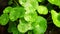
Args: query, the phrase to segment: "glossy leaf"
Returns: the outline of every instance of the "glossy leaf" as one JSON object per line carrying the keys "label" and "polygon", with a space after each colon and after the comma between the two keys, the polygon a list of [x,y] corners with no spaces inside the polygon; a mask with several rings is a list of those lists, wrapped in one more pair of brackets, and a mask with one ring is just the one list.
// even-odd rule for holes
{"label": "glossy leaf", "polygon": [[27,31],[32,29],[31,24],[23,20],[20,20],[20,24],[18,24],[18,30],[22,33],[26,33]]}
{"label": "glossy leaf", "polygon": [[2,25],[6,25],[8,23],[9,19],[9,15],[7,14],[2,14],[0,17],[0,24]]}
{"label": "glossy leaf", "polygon": [[34,34],[42,34],[46,31],[47,27],[47,23],[46,19],[40,16],[37,17],[39,18],[37,18],[35,23],[33,23],[34,30],[33,28],[33,30]]}
{"label": "glossy leaf", "polygon": [[55,10],[51,10],[52,19],[54,24],[58,27],[60,27],[60,21],[58,19],[59,12],[58,14]]}
{"label": "glossy leaf", "polygon": [[30,12],[26,11],[25,14],[24,19],[29,22],[34,22],[35,21],[37,17],[37,13],[35,12]]}
{"label": "glossy leaf", "polygon": [[6,7],[3,12],[3,13],[7,13],[11,12],[12,8],[13,7]]}
{"label": "glossy leaf", "polygon": [[23,17],[25,12],[24,8],[20,7],[17,7],[13,8],[9,15],[11,16],[9,16],[11,21],[14,21],[18,19],[19,18]]}
{"label": "glossy leaf", "polygon": [[40,14],[44,14],[44,15],[48,14],[48,10],[47,7],[40,5],[42,6],[38,6],[37,9],[38,13]]}

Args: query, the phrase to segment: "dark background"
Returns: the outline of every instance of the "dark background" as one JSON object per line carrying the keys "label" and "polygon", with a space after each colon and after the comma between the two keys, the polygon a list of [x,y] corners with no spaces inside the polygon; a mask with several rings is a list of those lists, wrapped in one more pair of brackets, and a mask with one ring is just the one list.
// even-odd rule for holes
{"label": "dark background", "polygon": [[[53,23],[51,18],[51,14],[49,12],[48,14],[44,16],[45,15],[40,15],[46,18],[48,23],[47,26],[48,26],[46,31],[45,34],[60,34],[60,28],[56,27]],[[8,5],[8,0],[0,0],[0,15],[1,15],[3,11]],[[11,33],[8,33],[7,28],[8,28],[8,24],[4,26],[0,25],[0,34],[9,34]],[[60,9],[59,10],[58,6],[53,5],[52,8],[58,12]],[[49,4],[49,2],[48,1],[44,1],[46,2],[42,4],[48,6]],[[39,2],[39,4],[40,4],[40,3]]]}

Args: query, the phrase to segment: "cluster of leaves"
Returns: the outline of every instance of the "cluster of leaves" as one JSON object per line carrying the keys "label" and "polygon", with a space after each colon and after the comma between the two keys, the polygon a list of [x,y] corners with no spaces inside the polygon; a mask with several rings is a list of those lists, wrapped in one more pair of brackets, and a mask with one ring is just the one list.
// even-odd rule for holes
{"label": "cluster of leaves", "polygon": [[[41,5],[40,6],[38,2],[44,2],[46,0],[18,0],[16,3],[16,0],[9,0],[8,4],[10,5],[14,2],[13,1],[17,4],[15,5],[6,7],[3,11],[3,13],[0,17],[0,24],[3,25],[7,25],[5,24],[9,23],[8,32],[15,34],[25,34],[27,31],[27,34],[44,34],[45,30],[46,32],[47,26],[47,20],[43,17],[40,15],[37,14],[47,15],[48,13],[48,11],[47,6]],[[60,13],[57,13],[55,10],[51,10],[52,19],[54,23],[57,27],[60,27],[60,21],[59,16],[60,18]],[[51,4],[55,4],[55,5],[60,6],[59,1],[60,0],[56,1],[58,0],[48,0]],[[56,2],[57,2],[58,3],[56,3]],[[20,5],[19,6],[19,4],[20,4]],[[16,22],[17,21],[19,22]]]}

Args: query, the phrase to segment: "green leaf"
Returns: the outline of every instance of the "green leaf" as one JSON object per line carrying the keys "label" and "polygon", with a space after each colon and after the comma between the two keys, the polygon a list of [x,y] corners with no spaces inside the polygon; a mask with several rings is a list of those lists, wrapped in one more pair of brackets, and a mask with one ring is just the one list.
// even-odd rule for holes
{"label": "green leaf", "polygon": [[54,24],[58,27],[60,27],[60,22],[58,18],[59,12],[58,14],[55,10],[51,10],[52,19]]}
{"label": "green leaf", "polygon": [[11,5],[13,2],[13,0],[8,0],[8,5]]}
{"label": "green leaf", "polygon": [[25,6],[25,10],[30,11],[35,11],[38,6],[38,4],[37,0],[19,0],[19,2],[24,8]]}
{"label": "green leaf", "polygon": [[28,34],[33,34],[33,32],[32,31],[28,31]]}
{"label": "green leaf", "polygon": [[13,7],[6,7],[3,11],[3,13],[7,13],[11,12],[12,8]]}
{"label": "green leaf", "polygon": [[60,21],[60,12],[57,17],[58,21]]}
{"label": "green leaf", "polygon": [[46,31],[47,27],[47,23],[46,19],[40,16],[38,16],[35,23],[34,23],[31,25],[35,28],[33,30],[34,34],[42,34]]}
{"label": "green leaf", "polygon": [[26,11],[25,14],[24,19],[29,22],[34,22],[35,21],[37,17],[37,13],[35,12],[30,12]]}
{"label": "green leaf", "polygon": [[42,2],[46,0],[37,0],[38,2]]}
{"label": "green leaf", "polygon": [[48,14],[48,10],[47,7],[46,7],[42,5],[41,5],[37,7],[37,10],[39,14],[44,14],[44,15]]}
{"label": "green leaf", "polygon": [[14,22],[10,22],[12,23],[9,23],[8,32],[11,33],[16,34],[20,34],[20,33],[17,28],[15,23]]}
{"label": "green leaf", "polygon": [[18,18],[22,18],[24,15],[25,11],[23,7],[16,7],[14,8],[13,8],[9,15],[11,15],[9,17],[11,21],[14,21],[18,19]]}
{"label": "green leaf", "polygon": [[32,28],[31,24],[27,22],[24,20],[20,20],[20,24],[18,24],[18,27],[17,27],[19,31],[19,32],[24,33],[26,33],[28,30],[32,30]]}
{"label": "green leaf", "polygon": [[9,15],[7,14],[2,14],[0,17],[0,24],[2,25],[6,25],[8,23],[9,19]]}
{"label": "green leaf", "polygon": [[54,4],[60,7],[60,0],[47,0],[52,4]]}

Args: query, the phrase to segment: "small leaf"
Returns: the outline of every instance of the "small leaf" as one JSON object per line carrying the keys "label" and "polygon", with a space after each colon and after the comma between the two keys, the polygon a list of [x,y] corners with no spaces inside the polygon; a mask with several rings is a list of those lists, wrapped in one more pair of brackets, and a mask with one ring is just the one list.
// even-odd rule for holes
{"label": "small leaf", "polygon": [[11,5],[13,2],[13,0],[8,0],[8,5]]}
{"label": "small leaf", "polygon": [[22,33],[26,33],[27,31],[32,29],[31,24],[23,20],[20,20],[20,24],[18,24],[18,27],[17,27],[20,32]]}
{"label": "small leaf", "polygon": [[32,26],[35,28],[33,30],[34,34],[41,34],[45,32],[47,28],[47,23],[46,19],[40,16],[38,16],[38,19],[37,17],[35,24],[34,22]]}
{"label": "small leaf", "polygon": [[20,34],[20,33],[17,28],[15,23],[14,22],[10,22],[12,23],[9,23],[8,32],[11,33],[16,34]]}
{"label": "small leaf", "polygon": [[8,23],[9,19],[9,15],[7,14],[2,14],[0,17],[0,24],[2,25],[6,25]]}
{"label": "small leaf", "polygon": [[60,21],[58,19],[59,12],[58,14],[55,10],[51,10],[52,19],[54,24],[58,27],[60,27]]}
{"label": "small leaf", "polygon": [[48,10],[47,7],[40,5],[42,6],[38,6],[37,10],[39,14],[44,14],[44,15],[48,14]]}
{"label": "small leaf", "polygon": [[7,13],[11,12],[12,8],[13,7],[6,7],[3,12],[3,13]]}

